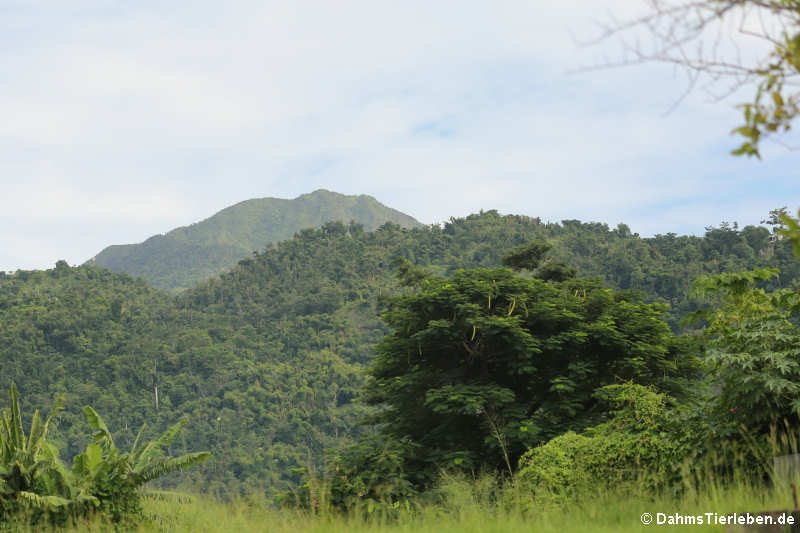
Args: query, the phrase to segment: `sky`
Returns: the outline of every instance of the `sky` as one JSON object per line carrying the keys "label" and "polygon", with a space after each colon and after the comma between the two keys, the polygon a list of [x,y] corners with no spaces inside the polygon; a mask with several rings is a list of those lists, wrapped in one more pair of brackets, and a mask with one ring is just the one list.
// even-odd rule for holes
{"label": "sky", "polygon": [[698,234],[724,220],[756,225],[772,208],[800,206],[799,153],[773,143],[764,146],[762,161],[731,157],[738,140],[729,134],[741,118],[734,106],[751,95],[745,91],[720,102],[699,89],[680,100],[687,86],[682,73],[660,63],[609,69],[585,69],[619,57],[620,44],[612,39],[590,46],[583,44],[598,34],[598,22],[637,16],[645,6],[641,0],[416,1],[406,0],[163,2],[0,0],[0,270],[51,268],[58,259],[80,265],[108,245],[135,242],[208,217],[233,203],[257,197],[291,198],[322,188],[346,194],[367,194],[430,225],[489,208],[556,221],[571,219],[628,225],[643,236],[661,233]]}

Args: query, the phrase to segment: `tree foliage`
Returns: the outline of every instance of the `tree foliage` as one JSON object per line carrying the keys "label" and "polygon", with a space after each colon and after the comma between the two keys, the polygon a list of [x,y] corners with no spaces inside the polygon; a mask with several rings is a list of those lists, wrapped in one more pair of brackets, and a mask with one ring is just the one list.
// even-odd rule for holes
{"label": "tree foliage", "polygon": [[521,457],[517,486],[530,493],[537,502],[545,501],[565,502],[585,494],[612,488],[619,491],[626,486],[654,489],[663,488],[676,477],[681,463],[688,454],[688,440],[677,437],[680,431],[671,412],[674,400],[647,387],[629,383],[607,386],[595,391],[596,398],[611,405],[610,419],[579,433],[571,431],[557,437],[540,446],[532,448]]}
{"label": "tree foliage", "polygon": [[644,303],[637,295],[603,288],[597,281],[581,279],[556,282],[521,277],[506,269],[457,270],[451,278],[431,278],[421,281],[416,291],[389,299],[383,317],[392,330],[377,347],[366,396],[367,401],[383,407],[371,420],[379,425],[379,432],[396,441],[407,439],[417,447],[404,459],[406,470],[430,481],[440,467],[453,467],[476,471],[487,467],[512,474],[521,455],[529,448],[567,431],[582,429],[600,420],[606,412],[595,393],[604,386],[630,380],[680,394],[685,390],[686,379],[698,370],[697,361],[674,338],[658,305]]}
{"label": "tree foliage", "polygon": [[76,493],[71,485],[69,473],[59,460],[57,449],[45,440],[56,409],[42,422],[38,410],[34,413],[28,434],[24,430],[18,392],[13,383],[9,390],[9,408],[3,410],[0,428],[0,521],[10,521],[25,513],[32,522],[43,521],[53,522],[66,517],[77,510],[83,510],[88,505],[97,503],[94,498],[84,493]]}
{"label": "tree foliage", "polygon": [[[164,486],[180,483],[225,496],[261,489],[270,495],[295,488],[303,481],[298,468],[319,476],[327,470],[326,450],[344,447],[361,439],[365,430],[357,422],[375,408],[357,401],[376,345],[389,330],[376,315],[376,299],[412,290],[395,277],[404,259],[410,285],[428,277],[450,277],[461,268],[496,268],[507,251],[535,240],[553,245],[540,267],[554,261],[574,266],[580,276],[597,276],[597,287],[640,291],[645,302],[668,304],[664,317],[676,332],[680,317],[702,305],[700,297],[688,295],[692,280],[701,275],[763,267],[780,267],[781,274],[767,282],[766,289],[787,287],[800,271],[787,239],[777,240],[767,227],[724,225],[709,228],[703,237],[669,235],[641,238],[624,225],[616,227],[568,220],[557,223],[487,211],[438,226],[406,230],[390,223],[370,233],[357,224],[329,223],[255,254],[224,275],[176,296],[154,289],[142,281],[89,265],[74,268],[61,261],[54,270],[0,273],[0,385],[8,386],[13,380],[24,390],[32,408],[45,409],[62,395],[66,404],[48,438],[69,458],[84,452],[91,441],[82,405],[92,404],[115,430],[115,445],[128,451],[136,438],[136,428],[148,424],[142,438],[155,439],[176,420],[186,418],[192,421],[169,448],[177,456],[198,449],[210,450],[214,457],[199,467],[169,477]],[[495,447],[492,455],[503,463],[502,451]],[[527,271],[520,274],[523,279],[538,275]]]}
{"label": "tree foliage", "polygon": [[536,270],[548,252],[552,249],[552,245],[544,241],[531,241],[531,242],[515,247],[510,250],[501,257],[501,260],[504,265],[515,270],[525,269],[531,271]]}
{"label": "tree foliage", "polygon": [[758,269],[740,273],[727,273],[699,279],[696,284],[698,293],[716,304],[714,308],[699,313],[708,323],[705,333],[708,339],[707,360],[712,387],[717,391],[712,401],[722,434],[735,432],[741,424],[760,433],[768,433],[770,426],[783,425],[784,421],[797,422],[800,411],[800,331],[794,318],[800,306],[800,295],[795,290],[785,289],[768,292],[757,285],[778,275],[775,269]]}

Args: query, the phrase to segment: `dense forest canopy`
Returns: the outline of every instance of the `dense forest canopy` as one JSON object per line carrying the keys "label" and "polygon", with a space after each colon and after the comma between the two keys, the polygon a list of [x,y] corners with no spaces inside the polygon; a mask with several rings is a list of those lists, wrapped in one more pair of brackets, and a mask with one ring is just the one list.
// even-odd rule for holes
{"label": "dense forest canopy", "polygon": [[[228,272],[176,296],[149,286],[143,281],[90,265],[71,267],[62,261],[48,271],[21,271],[0,276],[0,388],[15,380],[28,409],[50,407],[57,396],[64,396],[66,407],[51,435],[67,460],[86,448],[86,428],[81,408],[88,403],[103,414],[121,447],[129,445],[142,423],[149,423],[154,435],[185,415],[190,423],[172,446],[174,453],[210,449],[212,458],[184,476],[182,481],[229,494],[256,487],[272,493],[293,487],[302,480],[298,468],[315,473],[324,470],[325,450],[341,447],[372,430],[357,423],[375,409],[358,400],[377,344],[391,329],[377,317],[378,297],[408,292],[396,279],[396,261],[402,258],[431,275],[449,279],[461,269],[499,268],[507,251],[534,240],[550,243],[549,259],[574,267],[587,288],[639,291],[642,302],[664,303],[664,318],[676,333],[682,316],[702,303],[688,292],[694,279],[704,274],[739,271],[759,267],[778,267],[781,274],[762,282],[767,289],[789,285],[799,272],[788,243],[775,238],[770,228],[727,224],[709,228],[703,237],[669,235],[641,238],[622,223],[613,229],[604,224],[569,220],[556,224],[521,216],[504,216],[488,211],[429,227],[405,229],[389,222],[371,233],[355,223],[328,222],[318,229],[307,229],[244,260]],[[529,284],[538,283],[523,271],[517,276]]]}

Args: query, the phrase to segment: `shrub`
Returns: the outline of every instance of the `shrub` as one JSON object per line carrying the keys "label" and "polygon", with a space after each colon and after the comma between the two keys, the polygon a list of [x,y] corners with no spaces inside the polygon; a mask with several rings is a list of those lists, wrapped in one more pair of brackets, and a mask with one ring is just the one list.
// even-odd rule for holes
{"label": "shrub", "polygon": [[365,509],[370,514],[376,509],[390,510],[418,495],[413,485],[420,483],[403,459],[413,453],[414,445],[406,440],[395,441],[373,433],[365,437],[361,442],[342,448],[332,457],[324,480],[304,472],[305,482],[294,491],[282,494],[277,498],[280,505],[291,507],[296,506],[316,510],[334,509],[341,510]]}
{"label": "shrub", "polygon": [[662,485],[676,475],[687,448],[674,438],[671,427],[668,397],[640,385],[626,384],[603,387],[596,394],[598,399],[611,403],[614,409],[609,420],[582,433],[569,432],[555,438],[543,445],[530,450],[522,457],[516,482],[518,487],[532,492],[535,499],[559,502],[566,501],[586,490],[599,490],[608,485],[623,486],[629,485],[652,487]]}

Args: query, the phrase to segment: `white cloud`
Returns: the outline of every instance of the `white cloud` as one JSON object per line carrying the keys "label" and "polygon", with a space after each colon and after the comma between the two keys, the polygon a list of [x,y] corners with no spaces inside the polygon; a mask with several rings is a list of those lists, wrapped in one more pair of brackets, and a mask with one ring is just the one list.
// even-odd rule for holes
{"label": "white cloud", "polygon": [[[181,7],[159,3],[121,4],[89,0],[57,6],[0,2],[0,117],[0,216],[13,222],[0,229],[0,246],[15,251],[0,257],[0,269],[49,264],[60,258],[80,263],[108,244],[134,241],[204,218],[232,203],[256,196],[291,197],[321,187],[349,193],[367,193],[428,223],[491,208],[554,219],[576,218],[628,223],[643,232],[701,229],[726,211],[750,213],[789,196],[800,201],[791,177],[792,159],[779,151],[761,165],[731,159],[726,154],[736,141],[725,136],[738,118],[726,103],[705,105],[702,95],[691,95],[671,116],[662,116],[685,87],[668,69],[651,66],[574,75],[565,72],[616,51],[613,45],[585,50],[575,45],[569,32],[582,38],[605,13],[587,0],[470,2],[299,1],[295,2],[199,2]],[[745,172],[755,172],[776,190],[752,204],[728,195],[712,210],[719,188],[746,187]],[[636,0],[602,2],[603,8],[624,19],[640,12],[643,4]],[[39,233],[45,221],[63,228],[59,236]],[[680,208],[692,200],[703,209]]]}

